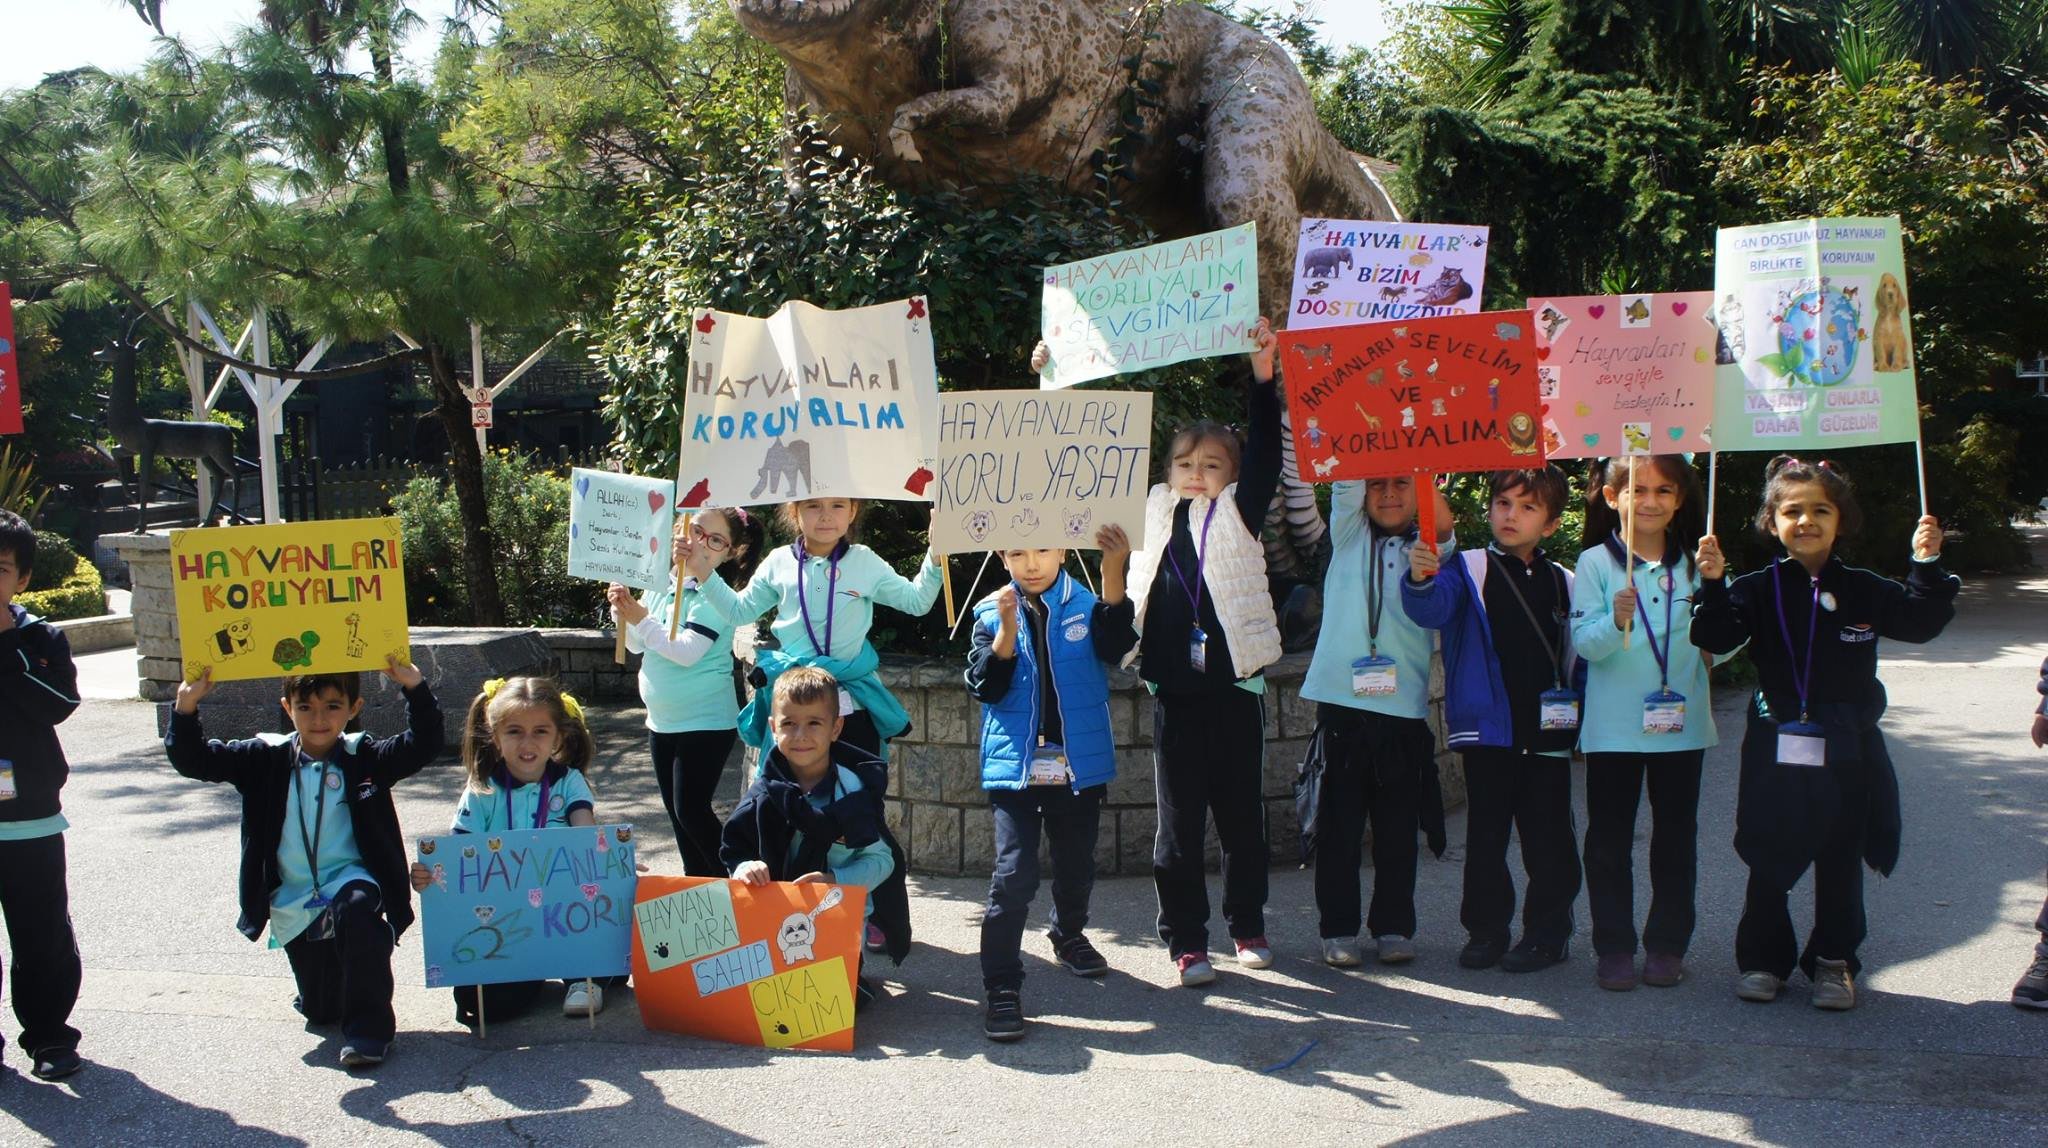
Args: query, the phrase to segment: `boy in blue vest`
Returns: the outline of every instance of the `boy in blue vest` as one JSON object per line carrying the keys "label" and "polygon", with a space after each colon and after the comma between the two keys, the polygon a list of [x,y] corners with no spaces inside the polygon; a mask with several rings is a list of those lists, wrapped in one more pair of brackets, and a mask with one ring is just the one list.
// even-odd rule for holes
{"label": "boy in blue vest", "polygon": [[29,1055],[32,1075],[45,1081],[66,1078],[83,1067],[76,1049],[81,1034],[67,1022],[79,994],[82,969],[68,910],[64,832],[67,827],[58,795],[68,775],[68,764],[54,728],[78,708],[76,671],[65,635],[12,600],[29,586],[35,560],[36,536],[26,522],[13,512],[0,511],[0,894],[12,957],[12,1002],[21,1027],[17,1042]]}
{"label": "boy in blue vest", "polygon": [[970,693],[984,705],[981,747],[983,786],[989,793],[994,826],[995,864],[981,935],[981,961],[987,998],[984,1031],[991,1040],[1007,1042],[1022,1037],[1025,1026],[1020,995],[1024,974],[1020,951],[1028,911],[1039,881],[1038,854],[1041,831],[1048,838],[1053,869],[1053,903],[1048,934],[1058,964],[1078,976],[1101,977],[1109,964],[1084,936],[1092,890],[1100,805],[1115,771],[1115,740],[1109,712],[1108,671],[1135,645],[1134,610],[1124,591],[1131,547],[1123,528],[1109,525],[1095,536],[1103,555],[1101,599],[1074,581],[1064,570],[1065,550],[1017,549],[1000,553],[1012,582],[977,604],[966,681]]}
{"label": "boy in blue vest", "polygon": [[214,688],[210,669],[179,687],[164,744],[174,770],[193,780],[233,784],[242,796],[238,929],[253,942],[269,927],[271,948],[283,948],[300,992],[293,1005],[312,1025],[340,1024],[344,1041],[339,1060],[348,1068],[368,1068],[384,1061],[394,1037],[392,950],[413,917],[406,851],[390,789],[432,761],[442,750],[443,715],[419,668],[388,655],[385,674],[404,690],[408,725],[404,732],[382,740],[346,730],[364,707],[357,673],[287,675],[281,699],[295,732],[227,742],[205,738],[197,705]]}

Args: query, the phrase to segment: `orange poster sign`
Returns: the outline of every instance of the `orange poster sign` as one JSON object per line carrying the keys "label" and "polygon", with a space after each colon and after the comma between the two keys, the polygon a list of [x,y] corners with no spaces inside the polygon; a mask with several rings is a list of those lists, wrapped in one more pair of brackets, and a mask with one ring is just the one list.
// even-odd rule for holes
{"label": "orange poster sign", "polygon": [[1434,317],[1397,322],[1282,332],[1280,354],[1302,480],[1320,482],[1438,472],[1477,471],[1538,466],[1543,463],[1531,312],[1523,310]]}
{"label": "orange poster sign", "polygon": [[645,1027],[767,1047],[852,1051],[855,993],[866,892],[858,886],[776,883],[756,886],[726,879],[642,875],[638,882],[631,956],[634,990]]}

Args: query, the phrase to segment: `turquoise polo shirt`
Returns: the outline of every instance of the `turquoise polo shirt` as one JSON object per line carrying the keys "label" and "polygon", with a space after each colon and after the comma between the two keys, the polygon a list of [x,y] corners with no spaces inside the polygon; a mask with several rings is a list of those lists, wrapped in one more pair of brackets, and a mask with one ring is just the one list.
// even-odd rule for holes
{"label": "turquoise polo shirt", "polygon": [[[450,830],[455,833],[499,832],[509,829],[555,828],[569,825],[568,816],[579,808],[594,810],[594,798],[581,771],[551,763],[540,780],[521,785],[510,784],[502,775],[485,791],[464,789]],[[545,814],[541,806],[543,789],[547,790]]]}
{"label": "turquoise polo shirt", "polygon": [[[1365,514],[1366,481],[1359,480],[1334,483],[1331,496],[1332,550],[1323,590],[1323,611],[1318,638],[1300,693],[1306,699],[1405,718],[1425,719],[1429,706],[1429,677],[1436,633],[1411,621],[1400,599],[1400,581],[1408,576],[1411,540],[1401,536],[1377,536]],[[1376,649],[1379,655],[1392,658],[1396,665],[1396,691],[1391,694],[1359,696],[1352,689],[1352,663]],[[1439,554],[1446,562],[1455,549],[1455,541],[1439,543]],[[1377,566],[1377,592],[1368,576]],[[1373,616],[1377,615],[1377,639],[1373,639]],[[1420,490],[1417,497],[1434,497],[1430,491]]]}
{"label": "turquoise polo shirt", "polygon": [[[1681,559],[1673,565],[1636,556],[1635,581],[1638,597],[1633,636],[1627,649],[1613,619],[1613,597],[1629,584],[1614,546],[1604,543],[1583,549],[1576,567],[1572,606],[1572,645],[1589,667],[1579,746],[1584,753],[1655,753],[1703,749],[1717,744],[1710,694],[1708,659],[1690,640],[1691,607],[1701,580],[1691,562]],[[1666,654],[1669,688],[1685,697],[1684,730],[1672,733],[1648,733],[1643,730],[1644,698],[1661,687],[1657,653]]]}
{"label": "turquoise polo shirt", "polygon": [[[627,648],[643,653],[638,679],[648,729],[661,733],[735,729],[739,710],[733,677],[733,626],[706,599],[695,579],[686,579],[681,599],[677,643],[668,642],[668,624],[677,607],[672,587],[657,591],[642,603],[649,612],[647,618],[627,631]],[[688,666],[676,659],[685,642],[704,648]]]}
{"label": "turquoise polo shirt", "polygon": [[326,759],[311,759],[300,753],[289,788],[277,857],[282,882],[271,896],[270,947],[279,949],[302,934],[323,909],[305,904],[317,892],[328,900],[352,880],[377,884],[366,868],[357,843],[341,769]]}

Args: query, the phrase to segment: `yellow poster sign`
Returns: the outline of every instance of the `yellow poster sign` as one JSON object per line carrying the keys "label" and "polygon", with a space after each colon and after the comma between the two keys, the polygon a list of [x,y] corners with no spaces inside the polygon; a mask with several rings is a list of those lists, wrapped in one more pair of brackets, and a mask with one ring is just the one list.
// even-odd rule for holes
{"label": "yellow poster sign", "polygon": [[385,667],[387,654],[409,661],[409,638],[398,519],[380,518],[173,531],[170,552],[184,672],[189,681],[210,667],[215,681],[257,679],[295,673],[338,673]]}

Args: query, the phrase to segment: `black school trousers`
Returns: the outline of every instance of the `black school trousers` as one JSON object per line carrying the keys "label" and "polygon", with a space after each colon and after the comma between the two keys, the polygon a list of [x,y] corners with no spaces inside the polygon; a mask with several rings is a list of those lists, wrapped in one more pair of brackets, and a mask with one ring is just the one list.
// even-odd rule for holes
{"label": "black school trousers", "polygon": [[[1704,749],[1656,753],[1588,753],[1586,773],[1587,826],[1584,841],[1585,882],[1591,911],[1593,944],[1597,955],[1634,955],[1639,944],[1650,953],[1685,956],[1696,921],[1697,822]],[[1647,787],[1652,816],[1649,858],[1651,897],[1647,919],[1639,937],[1635,927],[1633,842],[1640,797]]]}
{"label": "black school trousers", "polygon": [[1155,777],[1158,823],[1154,855],[1154,879],[1159,904],[1158,931],[1172,955],[1208,952],[1209,905],[1204,850],[1207,823],[1212,814],[1222,851],[1223,915],[1232,939],[1250,939],[1265,936],[1264,908],[1268,893],[1268,845],[1264,820],[1264,704],[1261,696],[1235,687],[1224,691],[1157,695],[1154,737]]}
{"label": "black school trousers", "polygon": [[395,1033],[391,960],[395,938],[382,909],[382,894],[374,882],[352,881],[343,886],[333,897],[334,936],[316,941],[303,932],[283,946],[299,990],[299,1010],[313,1024],[340,1024],[344,1037],[389,1042]]}
{"label": "black school trousers", "polygon": [[1046,839],[1052,863],[1050,933],[1057,940],[1080,934],[1086,929],[1095,876],[1095,851],[1099,835],[1100,810],[1107,786],[1091,786],[1076,792],[1064,785],[1039,785],[1016,790],[989,790],[996,858],[980,938],[980,961],[986,991],[1020,989],[1024,979],[1021,945],[1029,909],[1040,882],[1039,842]]}
{"label": "black school trousers", "polygon": [[665,733],[649,731],[650,750],[664,808],[670,817],[676,835],[686,876],[727,877],[718,857],[723,822],[713,813],[712,801],[738,734],[736,728]]}
{"label": "black school trousers", "polygon": [[1870,794],[1859,770],[1840,768],[1834,774],[1841,802],[1834,818],[1822,830],[1822,845],[1812,860],[1814,920],[1803,949],[1799,944],[1789,908],[1789,891],[1752,867],[1736,935],[1736,962],[1741,972],[1765,971],[1787,980],[1796,967],[1812,978],[1818,957],[1846,961],[1852,975],[1861,972],[1858,950],[1868,931],[1863,894],[1863,876]]}
{"label": "black school trousers", "polygon": [[1580,888],[1582,874],[1570,802],[1570,759],[1494,747],[1475,747],[1461,750],[1468,790],[1467,839],[1461,920],[1472,940],[1507,944],[1511,935],[1516,897],[1507,857],[1511,834],[1520,838],[1522,858],[1528,881],[1522,916],[1522,942],[1556,954],[1564,951],[1574,927],[1572,907]]}
{"label": "black school trousers", "polygon": [[1416,931],[1415,891],[1419,853],[1421,769],[1434,769],[1434,738],[1425,720],[1319,703],[1315,736],[1323,745],[1325,770],[1317,816],[1314,863],[1314,889],[1322,938],[1352,938],[1361,935],[1363,833],[1369,821],[1372,833],[1373,890],[1363,921],[1369,935],[1412,938]]}
{"label": "black school trousers", "polygon": [[18,1045],[32,1056],[45,1051],[76,1049],[81,1033],[67,1023],[81,988],[82,967],[69,914],[64,838],[61,833],[23,840],[0,841],[0,911],[4,911],[12,959],[10,987],[14,1012],[20,1025]]}

